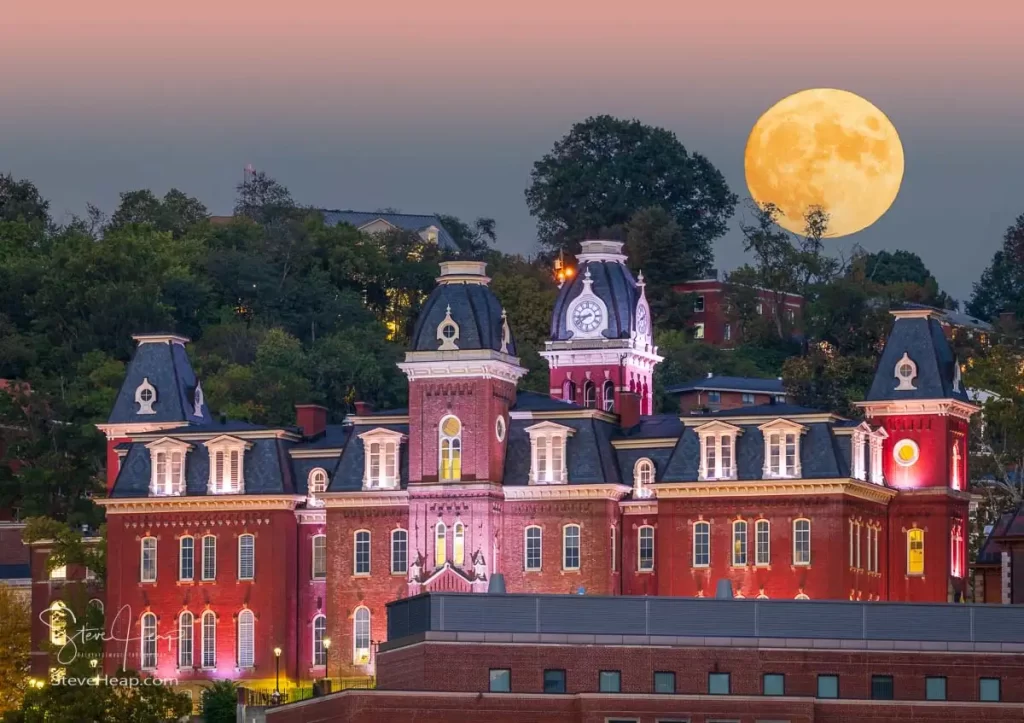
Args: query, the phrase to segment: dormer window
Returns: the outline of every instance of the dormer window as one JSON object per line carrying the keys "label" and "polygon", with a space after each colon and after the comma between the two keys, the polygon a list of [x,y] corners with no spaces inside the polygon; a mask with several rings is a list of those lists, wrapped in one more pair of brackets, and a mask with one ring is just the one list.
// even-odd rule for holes
{"label": "dormer window", "polygon": [[328,482],[328,476],[326,471],[322,468],[315,468],[309,472],[307,487],[309,495],[314,496],[322,493],[326,491]]}
{"label": "dormer window", "polygon": [[897,391],[914,391],[916,387],[913,382],[917,375],[917,365],[905,352],[900,360],[897,362],[894,373],[898,383],[895,389]]}
{"label": "dormer window", "polygon": [[456,343],[459,339],[460,331],[459,325],[454,321],[451,315],[451,308],[449,304],[446,309],[446,314],[444,318],[438,326],[436,337],[440,344],[438,349],[442,351],[447,350],[459,350]]}
{"label": "dormer window", "polygon": [[525,429],[531,439],[531,461],[530,484],[559,484],[567,482],[566,441],[577,431],[570,427],[549,422],[542,422]]}
{"label": "dormer window", "polygon": [[403,435],[392,430],[379,428],[364,433],[358,436],[363,441],[364,457],[364,467],[363,488],[367,490],[372,489],[396,489],[400,486],[399,473],[399,450]]}
{"label": "dormer window", "polygon": [[871,436],[869,441],[870,447],[870,482],[877,484],[884,484],[883,465],[883,442],[889,436],[883,428],[879,427]]}
{"label": "dormer window", "polygon": [[800,449],[800,437],[806,428],[789,420],[779,419],[760,427],[765,441],[763,475],[765,479],[778,478],[799,478],[801,474]]}
{"label": "dormer window", "polygon": [[200,418],[204,417],[202,409],[204,405],[204,394],[200,382],[197,382],[194,392],[194,398],[193,400],[194,404],[193,415]]}
{"label": "dormer window", "polygon": [[151,456],[151,482],[150,491],[153,496],[172,496],[185,494],[185,460],[187,452],[191,446],[187,443],[169,438],[165,438],[147,445]]}
{"label": "dormer window", "polygon": [[851,476],[855,479],[866,481],[867,475],[866,452],[870,429],[867,424],[862,424],[853,431],[851,443]]}
{"label": "dormer window", "polygon": [[221,436],[204,443],[209,452],[209,466],[210,470],[208,488],[210,494],[239,494],[244,492],[244,451],[252,445],[243,440],[228,436]]}
{"label": "dormer window", "polygon": [[634,469],[634,488],[633,495],[634,499],[642,499],[652,497],[653,493],[651,486],[654,480],[654,466],[652,461],[647,458],[641,458],[636,463]]}
{"label": "dormer window", "polygon": [[152,408],[157,399],[156,390],[154,386],[149,382],[148,378],[144,378],[142,382],[137,388],[135,394],[135,401],[139,406],[136,414],[145,415],[155,414],[157,412]]}
{"label": "dormer window", "polygon": [[729,480],[736,479],[736,440],[741,431],[739,427],[721,422],[714,422],[701,426],[695,430],[700,440],[701,451],[699,473],[699,480]]}

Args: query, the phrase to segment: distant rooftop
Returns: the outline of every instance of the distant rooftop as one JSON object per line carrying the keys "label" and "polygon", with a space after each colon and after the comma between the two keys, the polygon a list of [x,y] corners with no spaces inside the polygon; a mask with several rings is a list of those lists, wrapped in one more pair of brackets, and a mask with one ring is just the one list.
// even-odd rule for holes
{"label": "distant rooftop", "polygon": [[361,229],[379,220],[393,227],[404,230],[419,233],[430,227],[436,227],[438,231],[438,245],[444,250],[457,250],[457,245],[449,232],[445,229],[436,215],[410,214],[386,212],[368,212],[348,210],[339,210],[321,209],[325,223],[332,226],[345,223]]}
{"label": "distant rooftop", "polygon": [[693,391],[755,392],[776,395],[780,395],[786,393],[781,379],[770,379],[713,375],[709,375],[667,389],[667,393],[683,393]]}

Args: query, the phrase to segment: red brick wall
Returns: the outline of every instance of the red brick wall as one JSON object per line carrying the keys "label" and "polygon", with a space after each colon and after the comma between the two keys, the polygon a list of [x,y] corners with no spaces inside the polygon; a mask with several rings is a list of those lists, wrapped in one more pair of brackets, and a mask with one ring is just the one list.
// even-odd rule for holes
{"label": "red brick wall", "polygon": [[[683,393],[680,397],[680,411],[686,415],[692,411],[707,408],[718,410],[734,409],[749,405],[743,403],[743,392],[720,392],[720,402],[716,403],[709,402],[708,392],[703,390]],[[771,404],[775,395],[757,392],[753,393],[754,400],[753,405]]]}
{"label": "red brick wall", "polygon": [[331,607],[328,600],[326,579],[312,579],[312,542],[315,535],[326,534],[326,523],[312,523],[298,525],[297,584],[297,616],[295,622],[296,656],[295,660],[296,668],[289,670],[289,676],[301,680],[310,680],[324,677],[324,666],[313,667],[313,620],[320,613],[326,614],[329,626]]}
{"label": "red brick wall", "polygon": [[[950,587],[951,553],[950,531],[954,520],[966,521],[968,517],[968,501],[951,495],[941,494],[941,490],[908,491],[900,492],[889,505],[889,549],[893,552],[889,557],[889,599],[910,602],[940,602],[947,601]],[[915,527],[924,529],[924,575],[909,575],[907,567],[907,530]],[[962,585],[962,580],[954,580],[953,585]]]}

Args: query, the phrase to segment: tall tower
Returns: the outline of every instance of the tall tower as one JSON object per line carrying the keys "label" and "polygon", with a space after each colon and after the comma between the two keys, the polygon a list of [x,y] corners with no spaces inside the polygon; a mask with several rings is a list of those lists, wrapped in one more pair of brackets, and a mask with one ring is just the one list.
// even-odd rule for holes
{"label": "tall tower", "polygon": [[883,427],[888,435],[882,445],[882,462],[886,483],[900,491],[889,507],[888,547],[890,599],[912,601],[941,599],[962,591],[966,572],[968,503],[968,420],[979,408],[970,402],[960,376],[960,367],[937,318],[930,309],[893,310],[895,320],[866,400],[860,404],[870,422]]}
{"label": "tall tower", "polygon": [[652,413],[653,369],[662,359],[653,343],[650,307],[646,299],[642,272],[637,280],[625,265],[626,259],[620,242],[601,240],[582,241],[575,278],[562,284],[556,300],[551,325],[551,337],[541,354],[549,363],[550,395],[579,405],[611,411],[618,410],[622,392],[635,392],[641,396],[641,414]]}

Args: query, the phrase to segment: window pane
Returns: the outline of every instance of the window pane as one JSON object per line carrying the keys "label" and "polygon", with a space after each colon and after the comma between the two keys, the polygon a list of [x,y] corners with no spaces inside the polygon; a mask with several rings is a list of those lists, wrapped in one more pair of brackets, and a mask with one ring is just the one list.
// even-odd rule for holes
{"label": "window pane", "polygon": [[764,674],[763,679],[763,694],[767,696],[780,696],[785,695],[784,675],[780,674]]}
{"label": "window pane", "polygon": [[216,619],[214,613],[209,612],[204,614],[202,621],[202,633],[203,655],[202,666],[208,668],[216,667]]}
{"label": "window pane", "polygon": [[370,533],[366,531],[361,531],[356,533],[355,540],[355,566],[354,570],[355,574],[370,574]]}
{"label": "window pane", "polygon": [[759,565],[765,565],[770,564],[770,523],[765,520],[761,520],[756,523],[756,553],[755,563]]}
{"label": "window pane", "polygon": [[194,538],[190,537],[183,537],[180,542],[180,555],[179,578],[182,580],[192,580],[194,575]]}
{"label": "window pane", "polygon": [[818,675],[818,684],[817,697],[822,698],[838,698],[838,676],[834,675]]}
{"label": "window pane", "polygon": [[645,526],[640,528],[639,533],[639,552],[638,569],[642,571],[651,571],[654,567],[654,527]]}
{"label": "window pane", "polygon": [[407,532],[404,530],[395,530],[392,534],[391,572],[394,574],[404,574],[407,570],[408,555]]}
{"label": "window pane", "polygon": [[181,668],[193,667],[193,615],[188,612],[183,612],[179,619],[178,648],[179,648],[178,665]]}
{"label": "window pane", "polygon": [[544,693],[566,693],[566,675],[564,670],[553,670],[549,669],[544,671]]}
{"label": "window pane", "polygon": [[312,578],[317,579],[321,579],[326,578],[326,535],[318,535],[313,538]]}
{"label": "window pane", "polygon": [[490,692],[510,692],[510,669],[490,669],[490,683],[489,688]]}
{"label": "window pane", "polygon": [[314,619],[313,656],[313,666],[320,666],[326,665],[327,659],[327,651],[323,644],[326,632],[326,616],[320,615]]}
{"label": "window pane", "polygon": [[745,522],[738,521],[733,523],[733,556],[732,565],[737,566],[746,565],[747,559],[747,526]]}
{"label": "window pane", "polygon": [[620,692],[621,688],[621,676],[620,671],[601,671],[599,675],[599,692],[616,693]]}
{"label": "window pane", "polygon": [[946,677],[926,677],[926,700],[946,700]]}
{"label": "window pane", "polygon": [[239,578],[244,580],[253,579],[254,575],[254,537],[251,535],[242,535],[239,539]]}
{"label": "window pane", "polygon": [[694,566],[708,566],[710,562],[709,533],[709,523],[697,523],[694,527]]}
{"label": "window pane", "polygon": [[578,569],[580,565],[580,529],[577,525],[569,525],[564,528],[563,539],[563,567],[566,569]]}
{"label": "window pane", "polygon": [[239,615],[238,622],[238,657],[239,667],[244,668],[249,668],[253,666],[254,662],[254,617],[251,611],[246,610]]}
{"label": "window pane", "polygon": [[892,700],[894,696],[894,684],[892,676],[884,675],[873,675],[871,683],[871,695],[872,699],[881,700]]}
{"label": "window pane", "polygon": [[708,681],[708,693],[714,695],[728,695],[730,692],[730,673],[710,673]]}
{"label": "window pane", "polygon": [[981,678],[979,685],[979,699],[982,701],[1000,701],[1000,678]]}
{"label": "window pane", "polygon": [[525,568],[532,571],[541,570],[541,529],[538,527],[528,527],[526,533]]}
{"label": "window pane", "polygon": [[213,536],[205,536],[203,539],[203,563],[202,578],[205,580],[213,580],[216,576],[216,538]]}
{"label": "window pane", "polygon": [[661,694],[674,694],[676,691],[676,681],[674,672],[655,672],[654,677],[654,692]]}

